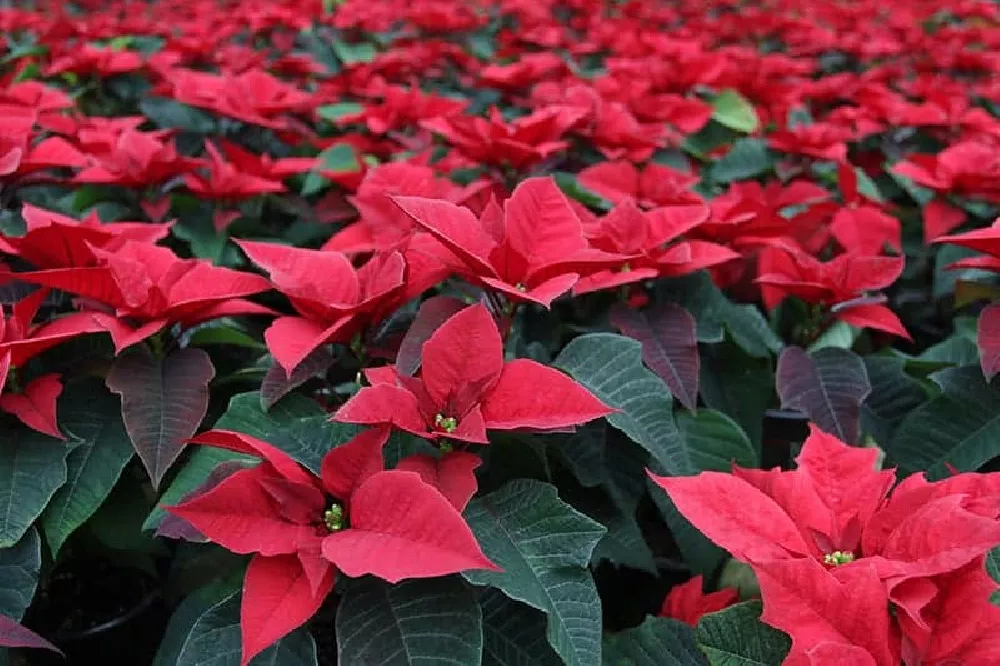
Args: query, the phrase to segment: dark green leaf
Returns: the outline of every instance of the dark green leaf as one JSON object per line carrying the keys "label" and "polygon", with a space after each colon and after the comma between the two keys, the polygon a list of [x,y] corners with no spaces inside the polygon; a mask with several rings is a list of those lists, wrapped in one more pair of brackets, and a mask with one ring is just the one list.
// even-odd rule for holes
{"label": "dark green leaf", "polygon": [[734,462],[743,467],[755,467],[759,465],[757,451],[745,433],[735,421],[719,411],[703,409],[695,414],[679,413],[677,422],[683,436],[687,442],[695,466],[698,471],[719,471],[728,472]]}
{"label": "dark green leaf", "polygon": [[708,666],[709,662],[699,648],[695,640],[693,628],[677,620],[649,616],[640,626],[605,637],[603,648],[604,653],[603,666]]}
{"label": "dark green leaf", "polygon": [[61,428],[76,445],[67,458],[68,480],[53,496],[41,518],[41,526],[52,553],[57,554],[68,536],[88,519],[107,498],[133,454],[133,448],[123,423],[118,399],[98,381],[82,381],[69,384],[59,398],[58,415]]}
{"label": "dark green leaf", "polygon": [[4,581],[0,588],[0,614],[20,621],[31,603],[37,586],[41,567],[41,541],[36,529],[29,529],[19,541],[11,547],[0,549],[0,581]]}
{"label": "dark green leaf", "polygon": [[481,611],[474,590],[458,577],[407,580],[393,584],[368,576],[350,582],[337,610],[336,623],[338,662],[341,666],[408,666],[412,664],[478,666],[483,655],[483,633]]}
{"label": "dark green leaf", "polygon": [[872,390],[862,406],[862,432],[875,438],[876,442],[887,442],[904,417],[928,399],[928,394],[918,381],[905,372],[905,362],[901,359],[890,356],[869,356],[864,359]]}
{"label": "dark green leaf", "polygon": [[892,439],[884,445],[888,455],[898,465],[901,477],[920,471],[926,471],[929,479],[941,479],[950,475],[946,462],[961,471],[973,471],[1000,454],[1000,389],[996,383],[987,384],[978,365],[942,370],[931,377],[942,388],[942,393],[914,410],[901,422]]}
{"label": "dark green leaf", "polygon": [[42,512],[54,494],[67,481],[67,466],[66,459],[72,448],[66,443],[21,427],[9,429],[0,443],[0,548],[12,547],[21,539],[35,520]]}
{"label": "dark green leaf", "polygon": [[702,362],[700,386],[701,396],[707,406],[725,413],[739,424],[759,451],[762,432],[762,415],[774,399],[774,379],[770,361],[751,358],[733,344],[726,343],[715,345],[704,345],[702,351]]}
{"label": "dark green leaf", "polygon": [[709,170],[710,177],[716,182],[725,183],[752,178],[762,174],[772,169],[774,165],[773,159],[769,153],[765,142],[760,139],[743,138],[736,142],[729,152],[713,164]]}
{"label": "dark green leaf", "polygon": [[567,372],[607,404],[620,410],[606,417],[609,423],[623,432],[649,452],[663,472],[671,474],[685,474],[695,469],[689,452],[674,421],[672,400],[665,384],[642,364],[640,342],[622,336],[604,333],[594,333],[575,338],[558,356],[553,365]]}
{"label": "dark green leaf", "polygon": [[696,638],[713,666],[780,666],[791,646],[791,642],[787,635],[760,622],[761,604],[757,601],[751,601],[703,616],[696,629]]}
{"label": "dark green leaf", "polygon": [[145,97],[139,103],[139,107],[143,114],[160,128],[178,129],[199,134],[210,134],[216,131],[216,124],[211,115],[204,111],[186,105],[171,99],[156,97]]}
{"label": "dark green leaf", "polygon": [[503,572],[473,571],[462,574],[473,584],[497,587],[510,597],[543,611],[548,617],[547,635],[549,642],[568,666],[596,665],[600,663],[601,603],[588,567],[594,547],[604,534],[604,528],[560,500],[554,487],[537,481],[521,479],[512,481],[501,489],[472,501],[465,512],[466,518],[486,554]]}
{"label": "dark green leaf", "polygon": [[494,588],[486,588],[480,597],[483,626],[483,666],[562,666],[563,662],[553,650],[546,639],[544,614],[529,606],[513,600]]}

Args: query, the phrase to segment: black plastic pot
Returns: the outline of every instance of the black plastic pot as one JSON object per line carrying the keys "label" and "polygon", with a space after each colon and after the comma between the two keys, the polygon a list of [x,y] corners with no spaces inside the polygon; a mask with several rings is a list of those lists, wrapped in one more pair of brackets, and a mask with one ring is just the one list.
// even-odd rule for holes
{"label": "black plastic pot", "polygon": [[65,653],[66,658],[35,651],[30,654],[28,663],[32,666],[105,666],[109,664],[150,664],[160,643],[169,615],[156,578],[140,569],[118,567],[102,561],[73,561],[59,568],[31,610],[33,624]]}

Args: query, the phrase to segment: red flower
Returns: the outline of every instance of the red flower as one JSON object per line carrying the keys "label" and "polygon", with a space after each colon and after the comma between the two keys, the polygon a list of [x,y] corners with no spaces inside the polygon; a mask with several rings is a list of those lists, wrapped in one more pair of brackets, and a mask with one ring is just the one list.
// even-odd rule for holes
{"label": "red flower", "polygon": [[240,200],[253,197],[260,194],[282,192],[285,188],[282,182],[242,171],[235,165],[229,162],[212,143],[207,141],[204,146],[210,158],[207,162],[208,176],[206,177],[194,172],[184,174],[184,182],[188,189],[201,197],[213,199]]}
{"label": "red flower", "polygon": [[56,400],[62,388],[57,375],[49,374],[38,377],[25,386],[20,393],[3,393],[11,369],[19,368],[27,361],[50,348],[74,337],[104,330],[89,315],[82,313],[73,313],[42,324],[31,324],[48,293],[49,289],[40,289],[14,304],[10,317],[6,317],[0,308],[0,410],[13,414],[26,425],[38,431],[60,439],[66,439],[59,430],[56,419]]}
{"label": "red flower", "polygon": [[359,269],[355,269],[348,258],[339,252],[310,250],[259,242],[237,241],[253,262],[267,271],[274,286],[288,297],[299,316],[282,316],[275,320],[265,333],[265,340],[276,361],[289,373],[316,348],[326,343],[347,341],[367,323],[376,321],[398,304],[396,298],[404,288],[405,263],[401,254],[395,251],[375,256]]}
{"label": "red flower", "polygon": [[761,252],[759,263],[760,276],[755,281],[761,285],[766,306],[771,309],[787,296],[796,296],[808,303],[829,307],[836,318],[855,326],[884,331],[908,339],[909,335],[896,315],[883,303],[868,296],[870,292],[877,292],[890,286],[903,272],[904,258],[883,257],[846,253],[824,263],[806,254],[788,249],[775,247]]}
{"label": "red flower", "polygon": [[143,68],[143,58],[137,53],[107,48],[99,48],[86,43],[74,45],[63,50],[61,54],[54,58],[45,71],[45,76],[53,76],[68,72],[83,76],[95,75],[102,76],[110,76],[134,71]]}
{"label": "red flower", "polygon": [[267,290],[271,286],[260,276],[215,266],[205,260],[179,259],[169,249],[135,241],[124,241],[112,251],[93,248],[93,254],[98,260],[98,266],[63,268],[20,273],[16,276],[21,280],[64,290],[84,297],[83,305],[89,317],[110,334],[118,351],[144,340],[170,324],[177,323],[188,326],[222,316],[241,314],[274,314],[271,310],[240,298]]}
{"label": "red flower", "polygon": [[[367,105],[358,116],[362,117],[370,132],[381,135],[393,131],[402,130],[416,125],[422,121],[453,116],[462,112],[468,104],[466,101],[422,92],[417,84],[413,84],[409,88],[387,85],[378,91],[382,98],[380,103]],[[340,120],[342,123],[355,119],[348,117]]]}
{"label": "red flower", "polygon": [[460,115],[438,118],[422,121],[422,126],[440,135],[468,158],[478,163],[499,166],[507,165],[515,169],[527,168],[564,149],[569,145],[560,138],[586,113],[582,110],[562,108],[537,111],[530,115],[517,118],[509,123],[505,122],[499,111],[495,107],[490,110],[489,119]]}
{"label": "red flower", "polygon": [[628,161],[602,163],[586,168],[578,174],[578,181],[585,187],[615,204],[620,203],[627,198],[634,200],[640,207],[645,208],[682,204],[702,204],[702,198],[690,189],[700,180],[697,175],[684,172],[653,162],[648,163],[641,171]]}
{"label": "red flower", "polygon": [[569,290],[579,279],[581,271],[591,271],[620,263],[623,257],[590,249],[580,219],[561,191],[550,178],[530,178],[518,185],[502,209],[493,202],[478,219],[468,210],[445,201],[411,197],[393,197],[394,201],[418,224],[429,232],[457,257],[463,265],[462,274],[486,288],[500,292],[516,301],[532,301],[549,308],[552,300]]}
{"label": "red flower", "polygon": [[508,430],[522,428],[548,430],[581,424],[606,415],[613,411],[572,379],[556,370],[527,359],[504,362],[502,339],[493,318],[482,305],[467,308],[452,316],[423,344],[420,377],[410,377],[397,371],[394,366],[370,370],[366,374],[373,385],[362,389],[335,413],[334,420],[351,423],[390,425],[429,439],[446,438],[484,444],[488,443],[487,430]]}
{"label": "red flower", "polygon": [[557,77],[568,70],[566,62],[553,52],[525,53],[515,62],[503,65],[495,64],[488,65],[479,72],[479,77],[482,83],[488,86],[502,89],[515,90],[528,87],[544,79]]}
{"label": "red flower", "polygon": [[26,234],[20,237],[0,236],[0,251],[22,258],[36,268],[43,269],[95,266],[99,261],[93,252],[94,248],[112,251],[125,242],[155,243],[167,235],[172,223],[154,224],[135,222],[102,223],[95,211],[82,221],[24,203],[21,213],[26,225]]}
{"label": "red flower", "polygon": [[659,616],[676,619],[695,627],[703,615],[721,610],[730,606],[739,601],[739,592],[733,588],[726,588],[707,594],[703,592],[703,577],[699,575],[684,583],[673,587],[663,602]]}
{"label": "red flower", "polygon": [[613,269],[604,269],[580,278],[572,290],[575,295],[637,282],[661,276],[679,276],[740,258],[739,254],[723,246],[700,240],[689,240],[667,245],[705,221],[710,213],[705,204],[668,206],[645,212],[641,211],[627,198],[603,218],[595,218],[585,231],[593,248],[604,252],[623,256],[623,261]]}
{"label": "red flower", "polygon": [[994,203],[1000,203],[1000,160],[996,148],[985,143],[972,141],[957,143],[934,155],[919,154],[910,156],[893,167],[894,171],[911,179],[918,184],[940,192],[981,198]]}
{"label": "red flower", "polygon": [[768,135],[768,142],[771,147],[787,153],[810,156],[818,159],[834,161],[841,163],[847,161],[847,147],[845,142],[852,138],[852,132],[832,125],[820,123],[815,123],[808,125],[798,125],[793,128],[777,131]]}
{"label": "red flower", "polygon": [[[792,635],[794,663],[813,650],[842,659],[867,652],[871,664],[899,665],[901,634],[908,664],[931,658],[928,630],[936,620],[954,578],[973,562],[982,565],[983,555],[1000,541],[1000,474],[960,474],[936,483],[927,482],[921,473],[907,478],[890,493],[896,474],[875,469],[878,450],[852,448],[813,427],[793,471],[733,469],[733,474],[709,472],[686,478],[652,477],[666,491],[681,513],[708,537],[756,570],[765,607],[764,620]],[[985,592],[979,599],[968,596],[965,602],[996,621]],[[976,635],[956,630],[947,650],[980,640]],[[887,612],[890,601],[895,613]]]}
{"label": "red flower", "polygon": [[212,489],[167,510],[187,521],[208,539],[235,553],[253,554],[244,582],[241,613],[242,661],[244,666],[258,653],[307,621],[317,610],[332,589],[337,569],[350,577],[370,574],[394,583],[405,579],[435,577],[472,569],[498,570],[484,555],[457,508],[434,486],[423,481],[419,473],[400,470],[383,471],[382,451],[389,430],[369,430],[330,451],[323,459],[320,478],[302,468],[288,454],[256,438],[230,431],[209,431],[191,441],[262,457],[261,465],[234,473]]}
{"label": "red flower", "polygon": [[838,177],[841,193],[845,206],[837,208],[830,225],[830,231],[840,245],[849,252],[872,255],[880,255],[887,245],[897,252],[901,251],[901,229],[899,220],[884,212],[881,206],[860,194],[857,183],[857,174],[852,166],[843,163],[838,166]]}
{"label": "red flower", "polygon": [[85,156],[65,140],[59,137],[49,137],[35,143],[33,128],[37,118],[34,110],[17,107],[8,107],[0,110],[0,183],[12,183],[43,170],[55,168],[81,167],[86,164]]}
{"label": "red flower", "polygon": [[110,132],[104,137],[110,141],[100,149],[92,152],[94,157],[93,164],[79,172],[73,180],[78,183],[114,184],[137,189],[160,184],[180,174],[190,171],[199,164],[196,160],[179,155],[173,144],[162,140],[162,133],[147,133],[132,129],[119,132]]}

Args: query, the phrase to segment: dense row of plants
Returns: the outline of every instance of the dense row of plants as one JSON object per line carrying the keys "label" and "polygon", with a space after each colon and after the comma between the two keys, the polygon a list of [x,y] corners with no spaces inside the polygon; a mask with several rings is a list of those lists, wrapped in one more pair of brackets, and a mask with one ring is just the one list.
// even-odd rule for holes
{"label": "dense row of plants", "polygon": [[561,0],[75,0],[0,7],[0,664],[308,665],[730,665],[978,666],[1000,662],[1000,497],[1000,302],[1000,226],[990,226],[1000,211],[1000,7],[982,0],[892,2]]}

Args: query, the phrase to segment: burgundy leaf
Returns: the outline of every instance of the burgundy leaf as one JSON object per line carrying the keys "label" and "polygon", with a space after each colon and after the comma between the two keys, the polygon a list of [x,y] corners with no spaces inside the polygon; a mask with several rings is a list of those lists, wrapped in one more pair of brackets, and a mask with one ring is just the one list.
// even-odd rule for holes
{"label": "burgundy leaf", "polygon": [[197,430],[207,410],[209,398],[208,386],[215,372],[208,354],[200,349],[187,348],[179,350],[162,359],[156,359],[144,345],[137,345],[116,357],[106,378],[108,388],[122,397],[122,415],[129,436],[153,483],[156,488],[166,472],[180,454],[186,442]]}
{"label": "burgundy leaf", "polygon": [[410,326],[400,345],[395,365],[398,373],[412,377],[420,367],[422,346],[441,325],[453,315],[464,308],[467,304],[458,299],[446,296],[436,296],[428,299],[422,303],[413,322]]}
{"label": "burgundy leaf", "polygon": [[[201,543],[209,541],[206,537],[185,519],[173,513],[167,512],[156,531],[156,536],[160,537],[185,540],[191,542]],[[178,504],[186,502],[211,490],[232,474],[246,468],[248,463],[238,460],[222,461],[213,469],[202,483],[182,497]]]}
{"label": "burgundy leaf", "polygon": [[625,335],[641,342],[643,360],[667,385],[675,397],[688,409],[693,411],[696,407],[699,384],[700,358],[697,345],[695,318],[680,306],[668,303],[643,313],[618,303],[611,311],[611,323]]}
{"label": "burgundy leaf", "polygon": [[314,376],[325,372],[334,362],[334,358],[328,347],[324,345],[317,348],[312,352],[288,375],[281,365],[275,362],[264,376],[260,389],[261,405],[265,412],[291,391],[300,386]]}
{"label": "burgundy leaf", "polygon": [[0,647],[13,648],[32,648],[47,649],[62,654],[60,650],[46,640],[5,615],[0,614]]}
{"label": "burgundy leaf", "polygon": [[993,303],[983,310],[978,321],[977,330],[977,340],[979,349],[981,366],[987,381],[991,380],[1000,370],[1000,303]]}
{"label": "burgundy leaf", "polygon": [[799,347],[785,347],[778,361],[776,377],[776,386],[782,408],[795,409],[803,413],[824,431],[848,443],[857,443],[860,436],[860,405],[872,390],[864,362],[851,351],[837,348],[823,348],[810,355]]}

